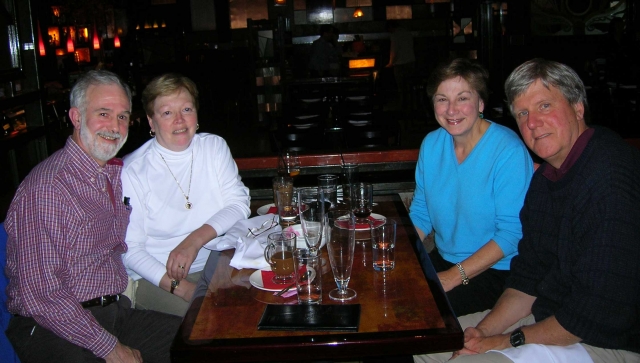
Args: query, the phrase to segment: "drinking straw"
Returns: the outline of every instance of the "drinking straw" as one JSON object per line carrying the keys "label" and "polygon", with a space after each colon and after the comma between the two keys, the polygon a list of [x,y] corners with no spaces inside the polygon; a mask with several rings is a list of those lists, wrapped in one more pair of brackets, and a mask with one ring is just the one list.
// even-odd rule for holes
{"label": "drinking straw", "polygon": [[270,134],[274,140],[274,143],[275,145],[279,156],[282,161],[283,165],[286,165],[286,162],[285,162],[283,153],[279,146],[278,142],[273,133],[270,133]]}

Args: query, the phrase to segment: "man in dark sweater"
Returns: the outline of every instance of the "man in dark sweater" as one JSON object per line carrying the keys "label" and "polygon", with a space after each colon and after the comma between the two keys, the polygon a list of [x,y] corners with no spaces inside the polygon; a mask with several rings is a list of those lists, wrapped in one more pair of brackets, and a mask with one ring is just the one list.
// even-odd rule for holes
{"label": "man in dark sweater", "polygon": [[[464,349],[453,354],[454,362],[640,362],[640,151],[626,144],[619,136],[604,128],[587,126],[588,112],[585,88],[575,71],[563,64],[534,58],[514,70],[505,83],[505,93],[524,140],[528,147],[545,161],[534,174],[520,215],[524,235],[519,245],[519,255],[513,258],[507,288],[492,310],[460,317],[459,321],[465,330]],[[419,362],[446,361],[450,354],[414,357]]]}

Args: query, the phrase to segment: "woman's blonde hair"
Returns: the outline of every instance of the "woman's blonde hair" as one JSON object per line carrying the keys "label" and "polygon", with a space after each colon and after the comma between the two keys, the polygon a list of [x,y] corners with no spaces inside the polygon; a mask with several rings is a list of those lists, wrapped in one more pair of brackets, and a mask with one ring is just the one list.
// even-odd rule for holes
{"label": "woman's blonde hair", "polygon": [[155,100],[159,97],[172,95],[183,89],[187,91],[192,96],[194,104],[194,108],[198,111],[198,91],[194,82],[189,78],[176,73],[167,73],[153,79],[144,90],[141,97],[144,109],[147,116],[151,117],[154,112],[153,105]]}

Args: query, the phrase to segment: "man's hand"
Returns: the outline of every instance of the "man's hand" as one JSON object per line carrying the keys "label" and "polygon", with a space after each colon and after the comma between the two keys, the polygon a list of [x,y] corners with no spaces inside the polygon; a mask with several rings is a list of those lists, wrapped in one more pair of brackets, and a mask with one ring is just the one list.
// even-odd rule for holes
{"label": "man's hand", "polygon": [[138,350],[130,348],[130,347],[123,345],[118,341],[116,345],[112,351],[104,358],[107,363],[127,363],[131,362],[136,363],[143,362],[141,354]]}

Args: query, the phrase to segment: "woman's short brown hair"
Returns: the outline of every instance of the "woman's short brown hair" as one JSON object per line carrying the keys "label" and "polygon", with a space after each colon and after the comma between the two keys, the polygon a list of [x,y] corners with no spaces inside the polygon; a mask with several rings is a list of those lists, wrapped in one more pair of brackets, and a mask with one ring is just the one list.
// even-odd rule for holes
{"label": "woman's short brown hair", "polygon": [[141,97],[144,109],[147,116],[151,117],[154,111],[153,106],[155,100],[159,97],[172,95],[183,89],[187,91],[192,96],[194,104],[194,108],[198,111],[198,91],[194,82],[187,77],[181,75],[176,73],[167,73],[154,78],[146,87],[143,92]]}
{"label": "woman's short brown hair", "polygon": [[441,83],[447,80],[459,77],[463,78],[478,94],[481,100],[486,104],[488,100],[489,94],[488,85],[489,73],[486,68],[476,61],[465,58],[456,58],[441,64],[431,73],[427,85],[427,93],[432,99]]}

